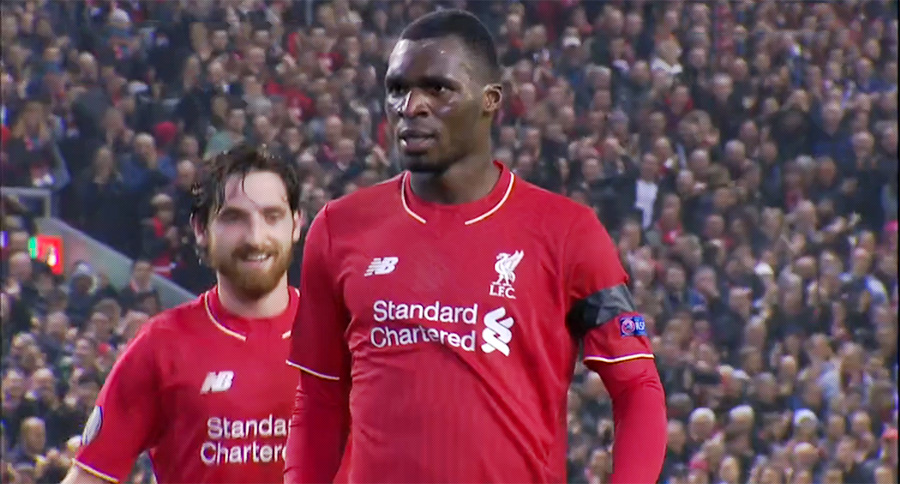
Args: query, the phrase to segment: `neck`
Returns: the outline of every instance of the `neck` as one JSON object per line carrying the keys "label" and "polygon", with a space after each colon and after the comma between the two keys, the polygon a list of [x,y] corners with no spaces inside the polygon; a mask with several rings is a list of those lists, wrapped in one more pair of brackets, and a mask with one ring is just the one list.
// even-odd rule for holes
{"label": "neck", "polygon": [[491,161],[489,156],[485,154],[474,154],[458,161],[445,171],[437,173],[411,173],[411,186],[413,193],[427,201],[451,205],[467,203],[483,198],[491,192],[498,181],[500,176],[500,172]]}
{"label": "neck", "polygon": [[264,295],[254,298],[242,294],[225,278],[220,274],[218,278],[218,296],[221,304],[231,314],[245,318],[255,319],[273,317],[283,312],[288,306],[290,297],[287,288],[287,274],[283,275],[276,288]]}

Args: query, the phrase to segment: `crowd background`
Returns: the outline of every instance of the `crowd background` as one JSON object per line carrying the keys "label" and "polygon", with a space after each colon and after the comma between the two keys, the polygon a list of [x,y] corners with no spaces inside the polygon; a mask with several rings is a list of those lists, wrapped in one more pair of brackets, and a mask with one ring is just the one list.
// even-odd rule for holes
{"label": "crowd background", "polygon": [[[197,263],[188,222],[190,187],[208,157],[242,141],[263,144],[299,166],[303,174],[302,203],[310,217],[329,200],[398,173],[382,114],[382,79],[391,47],[405,23],[437,7],[469,8],[479,16],[495,35],[504,67],[505,104],[496,121],[495,155],[524,179],[593,207],[617,242],[638,308],[646,315],[668,401],[669,443],[661,483],[886,483],[897,481],[898,255],[897,2],[886,0],[825,2],[736,1],[389,1],[135,0],[5,1],[1,4],[0,163],[3,185],[50,188],[62,219],[135,260],[129,285],[112,288],[102,261],[82,261],[62,280],[26,251],[35,226],[26,201],[3,199],[2,306],[2,482],[58,482],[78,445],[80,429],[116,356],[147,318],[163,309],[150,277],[155,272],[196,293],[211,285],[211,273]],[[569,395],[569,482],[600,484],[611,467],[612,423],[610,401],[599,378],[579,365]],[[135,470],[134,483],[152,480],[144,460]]]}

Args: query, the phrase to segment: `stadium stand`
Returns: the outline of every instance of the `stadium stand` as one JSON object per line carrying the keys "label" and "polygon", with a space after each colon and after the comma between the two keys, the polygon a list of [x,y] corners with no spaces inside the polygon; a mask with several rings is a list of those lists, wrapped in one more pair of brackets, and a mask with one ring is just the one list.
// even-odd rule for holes
{"label": "stadium stand", "polygon": [[[2,482],[59,482],[80,442],[78,436],[103,380],[122,348],[149,316],[207,288],[214,280],[195,256],[188,219],[191,184],[209,156],[244,141],[266,145],[299,166],[304,174],[302,205],[312,215],[329,200],[398,174],[382,114],[382,75],[399,27],[434,8],[455,7],[473,10],[495,34],[504,67],[505,106],[496,122],[495,155],[525,179],[593,207],[612,234],[631,277],[632,291],[650,329],[669,404],[669,447],[660,483],[896,482],[898,467],[898,121],[898,2],[890,0],[824,2],[720,1],[414,0],[213,0],[207,1],[7,0],[0,3],[0,173],[4,189],[2,212]],[[600,484],[610,469],[613,425],[609,399],[600,379],[579,365],[569,395],[569,483]],[[153,482],[145,458],[137,464],[131,482]],[[63,240],[62,268],[51,256],[55,235]]]}

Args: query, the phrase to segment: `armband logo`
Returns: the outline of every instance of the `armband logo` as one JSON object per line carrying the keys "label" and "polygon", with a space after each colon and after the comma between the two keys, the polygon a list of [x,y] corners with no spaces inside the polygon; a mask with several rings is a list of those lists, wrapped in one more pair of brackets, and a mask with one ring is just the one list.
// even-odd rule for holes
{"label": "armband logo", "polygon": [[646,326],[644,318],[638,315],[631,316],[627,316],[619,318],[620,333],[622,337],[635,336],[646,336]]}

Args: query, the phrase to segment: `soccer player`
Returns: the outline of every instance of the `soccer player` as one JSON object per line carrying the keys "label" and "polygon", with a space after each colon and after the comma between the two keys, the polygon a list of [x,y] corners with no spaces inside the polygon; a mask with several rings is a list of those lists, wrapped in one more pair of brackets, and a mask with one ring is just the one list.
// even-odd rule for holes
{"label": "soccer player", "polygon": [[299,301],[297,290],[288,286],[286,272],[291,260],[291,247],[300,237],[299,178],[293,166],[255,149],[243,145],[214,159],[205,180],[196,186],[191,218],[199,250],[217,274],[217,285],[193,301],[159,314],[144,325],[115,365],[102,390],[82,435],[83,444],[65,483],[117,482],[128,475],[138,454],[148,449],[158,483],[199,482],[280,482],[283,477],[285,443],[297,379],[297,371],[283,363]]}
{"label": "soccer player", "polygon": [[613,482],[657,482],[665,452],[666,422],[664,395],[642,317],[635,310],[615,247],[593,210],[524,182],[491,157],[491,122],[501,103],[500,70],[491,35],[474,15],[448,10],[428,14],[405,28],[390,57],[385,83],[387,115],[407,172],[393,179],[328,203],[317,215],[306,238],[301,277],[301,303],[293,333],[290,364],[302,369],[288,443],[285,482],[330,482],[341,462],[347,438],[352,442],[347,465],[349,482],[564,482],[567,444],[566,397],[581,344],[586,365],[601,376],[612,398],[615,424]]}

